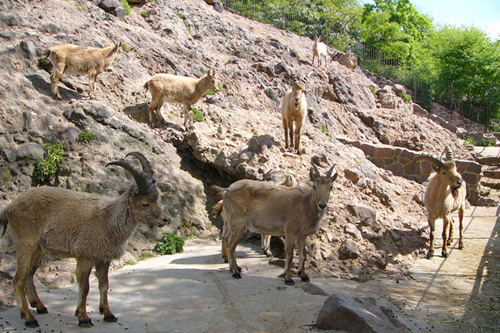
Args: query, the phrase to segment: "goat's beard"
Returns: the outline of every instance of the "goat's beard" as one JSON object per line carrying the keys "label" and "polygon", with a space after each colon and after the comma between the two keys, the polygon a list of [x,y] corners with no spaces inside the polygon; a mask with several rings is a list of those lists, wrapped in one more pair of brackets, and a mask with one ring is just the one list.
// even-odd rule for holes
{"label": "goat's beard", "polygon": [[452,187],[450,186],[452,196],[456,199],[457,199],[458,195],[458,191],[460,187]]}

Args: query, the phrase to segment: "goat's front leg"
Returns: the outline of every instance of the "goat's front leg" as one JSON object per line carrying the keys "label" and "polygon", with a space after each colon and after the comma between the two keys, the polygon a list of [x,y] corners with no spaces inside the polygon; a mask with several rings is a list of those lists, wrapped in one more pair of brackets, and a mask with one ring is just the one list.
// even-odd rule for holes
{"label": "goat's front leg", "polygon": [[99,282],[100,299],[99,308],[100,314],[104,314],[104,322],[115,322],[118,320],[109,309],[108,296],[109,283],[108,276],[109,267],[110,263],[96,263],[96,276]]}
{"label": "goat's front leg", "polygon": [[292,278],[291,277],[291,269],[293,258],[293,252],[295,244],[297,238],[292,236],[293,235],[286,235],[285,246],[286,259],[285,260],[285,266],[283,272],[280,276],[284,277],[285,279],[285,284],[288,285],[293,285],[295,284]]}
{"label": "goat's front leg", "polygon": [[305,272],[305,260],[306,258],[305,247],[307,236],[301,236],[297,241],[297,246],[299,254],[299,269],[298,273],[301,278],[302,282],[308,282],[311,280]]}
{"label": "goat's front leg", "polygon": [[435,223],[435,219],[430,219],[432,218],[428,217],[428,222],[430,229],[429,234],[430,232],[430,240],[429,249],[427,253],[427,259],[431,259],[433,257],[434,253],[434,239]]}
{"label": "goat's front leg", "polygon": [[295,148],[297,153],[300,154],[301,154],[301,132],[303,127],[303,123],[301,120],[297,120],[296,122],[295,133]]}
{"label": "goat's front leg", "polygon": [[445,258],[448,256],[447,245],[447,230],[449,223],[450,225],[450,220],[451,216],[448,215],[443,218],[443,226],[442,237],[443,241],[442,252],[442,257]]}
{"label": "goat's front leg", "polygon": [[227,237],[225,237],[221,236],[221,241],[222,245],[221,252],[223,259],[225,263],[228,263],[229,260],[228,259],[227,242],[228,244]]}
{"label": "goat's front leg", "polygon": [[288,135],[288,124],[287,119],[283,116],[282,122],[283,122],[284,133],[285,139],[285,149],[287,149],[289,148]]}
{"label": "goat's front leg", "polygon": [[452,216],[450,215],[449,231],[447,241],[447,246],[451,246],[453,242],[453,236],[454,224],[454,220]]}
{"label": "goat's front leg", "polygon": [[272,257],[272,253],[270,249],[270,244],[271,236],[269,235],[261,235],[261,248],[264,254],[268,257]]}
{"label": "goat's front leg", "polygon": [[56,66],[55,64],[50,78],[51,80],[51,89],[56,99],[61,100],[62,98],[59,92],[58,83],[64,72],[65,66],[64,64],[57,64]]}
{"label": "goat's front leg", "polygon": [[87,297],[89,290],[89,278],[93,265],[91,261],[80,258],[76,260],[77,262],[76,274],[79,285],[79,297],[76,312],[75,310],[75,315],[78,318],[80,327],[89,327],[93,326],[92,322],[86,311],[86,303]]}
{"label": "goat's front leg", "polygon": [[464,246],[463,241],[463,224],[464,212],[465,210],[463,206],[459,209],[458,213],[459,217],[459,242],[458,249],[462,250]]}
{"label": "goat's front leg", "polygon": [[97,75],[95,71],[89,71],[90,92],[89,94],[91,98],[95,98],[96,86],[96,81]]}
{"label": "goat's front leg", "polygon": [[190,104],[184,104],[184,126],[186,130],[190,129],[190,130],[194,129],[193,123],[194,125],[193,118],[193,112]]}

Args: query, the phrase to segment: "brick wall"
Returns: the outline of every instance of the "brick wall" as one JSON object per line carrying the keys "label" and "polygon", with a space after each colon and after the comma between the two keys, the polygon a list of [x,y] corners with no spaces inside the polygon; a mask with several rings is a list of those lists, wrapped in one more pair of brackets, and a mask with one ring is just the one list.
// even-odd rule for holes
{"label": "brick wall", "polygon": [[458,113],[443,106],[439,104],[433,102],[431,105],[431,113],[436,115],[441,118],[455,126],[465,128],[469,132],[476,132],[485,133],[485,126],[472,121],[464,117]]}

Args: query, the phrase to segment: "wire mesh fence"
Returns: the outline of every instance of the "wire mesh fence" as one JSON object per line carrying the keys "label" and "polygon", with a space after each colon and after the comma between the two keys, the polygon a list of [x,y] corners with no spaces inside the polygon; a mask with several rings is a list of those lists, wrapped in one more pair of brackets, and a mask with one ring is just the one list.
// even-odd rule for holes
{"label": "wire mesh fence", "polygon": [[441,80],[434,82],[423,81],[417,73],[413,73],[404,61],[395,56],[344,32],[340,32],[319,17],[311,16],[309,8],[312,2],[308,1],[272,0],[222,0],[226,9],[261,22],[270,24],[280,29],[289,30],[295,33],[312,38],[317,36],[331,46],[357,55],[359,65],[372,72],[405,85],[411,92],[412,100],[429,110],[432,102],[436,102],[445,106],[476,122],[487,124],[500,113],[500,102],[486,98],[466,98],[465,88],[457,87],[457,83],[453,81]]}

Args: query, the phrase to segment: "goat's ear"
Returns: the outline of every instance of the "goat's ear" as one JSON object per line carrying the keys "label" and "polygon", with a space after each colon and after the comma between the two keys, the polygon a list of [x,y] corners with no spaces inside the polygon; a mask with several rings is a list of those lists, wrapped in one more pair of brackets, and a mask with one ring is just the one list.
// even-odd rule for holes
{"label": "goat's ear", "polygon": [[331,177],[331,181],[333,182],[337,179],[338,173],[336,173]]}

